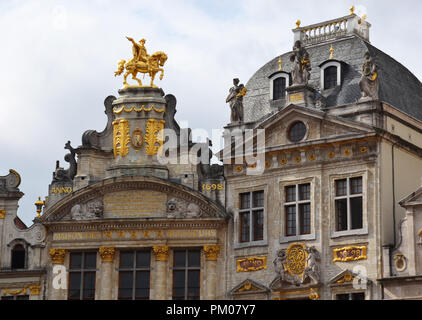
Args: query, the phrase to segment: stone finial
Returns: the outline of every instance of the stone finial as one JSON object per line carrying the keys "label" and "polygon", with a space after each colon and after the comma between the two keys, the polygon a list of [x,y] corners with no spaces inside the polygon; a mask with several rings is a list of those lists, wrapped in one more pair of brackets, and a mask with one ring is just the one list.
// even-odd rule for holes
{"label": "stone finial", "polygon": [[203,247],[205,255],[207,261],[216,261],[218,257],[220,250],[220,246],[218,245],[204,245]]}
{"label": "stone finial", "polygon": [[157,262],[158,261],[167,261],[168,259],[169,247],[167,246],[153,246],[153,253],[155,254]]}
{"label": "stone finial", "polygon": [[66,249],[59,249],[55,248],[49,250],[50,257],[52,261],[53,264],[64,264],[64,260],[66,253]]}
{"label": "stone finial", "polygon": [[113,262],[115,254],[115,248],[113,247],[100,247],[99,250],[100,257],[101,257],[103,262]]}

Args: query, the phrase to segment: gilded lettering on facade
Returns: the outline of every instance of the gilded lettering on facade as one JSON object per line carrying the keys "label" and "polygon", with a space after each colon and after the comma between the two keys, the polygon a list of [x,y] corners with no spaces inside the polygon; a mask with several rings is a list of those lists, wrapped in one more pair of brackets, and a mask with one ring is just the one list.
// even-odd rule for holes
{"label": "gilded lettering on facade", "polygon": [[163,131],[165,122],[164,120],[148,119],[146,126],[146,130],[145,139],[146,146],[145,148],[147,155],[153,156],[153,155],[157,154],[158,150],[159,150],[163,143],[163,138],[164,136]]}
{"label": "gilded lettering on facade", "polygon": [[239,259],[236,261],[237,269],[236,267],[236,272],[242,272],[257,271],[263,269],[267,269],[267,257],[251,257],[243,259]]}
{"label": "gilded lettering on facade", "polygon": [[113,122],[113,145],[114,155],[115,159],[119,154],[122,158],[127,155],[129,151],[130,139],[130,125],[128,119],[118,119]]}
{"label": "gilded lettering on facade", "polygon": [[54,194],[68,194],[72,193],[73,190],[72,187],[54,187],[51,189],[51,193]]}
{"label": "gilded lettering on facade", "polygon": [[365,246],[348,246],[350,247],[345,247],[341,248],[333,249],[333,253],[334,257],[333,262],[340,262],[355,261],[365,259],[367,259],[366,250],[367,252],[367,247]]}

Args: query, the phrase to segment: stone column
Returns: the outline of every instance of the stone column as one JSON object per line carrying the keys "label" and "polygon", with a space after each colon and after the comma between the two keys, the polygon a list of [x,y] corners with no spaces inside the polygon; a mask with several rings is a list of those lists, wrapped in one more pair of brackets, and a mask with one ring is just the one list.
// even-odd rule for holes
{"label": "stone column", "polygon": [[[56,249],[50,249],[49,252],[53,267],[51,272],[51,276],[50,291],[51,289],[50,298],[52,300],[64,300],[65,298],[66,291],[68,287],[68,276],[64,265],[64,261],[66,253],[66,249],[60,249],[54,248]],[[59,271],[54,265],[59,265],[62,267]],[[54,273],[54,269],[58,270],[58,273]]]}
{"label": "stone column", "polygon": [[153,246],[153,252],[155,255],[156,261],[155,274],[153,283],[155,284],[155,300],[166,300],[167,296],[167,266],[169,246]]}
{"label": "stone column", "polygon": [[100,289],[101,289],[99,297],[100,300],[111,300],[112,298],[113,282],[114,284],[113,277],[113,267],[115,252],[115,247],[99,247],[99,253],[102,261],[101,266],[100,283]]}
{"label": "stone column", "polygon": [[205,278],[206,276],[206,287],[205,300],[215,300],[216,298],[217,271],[217,260],[220,250],[220,245],[205,245],[203,248],[205,254],[206,262],[206,268],[205,266],[206,273]]}

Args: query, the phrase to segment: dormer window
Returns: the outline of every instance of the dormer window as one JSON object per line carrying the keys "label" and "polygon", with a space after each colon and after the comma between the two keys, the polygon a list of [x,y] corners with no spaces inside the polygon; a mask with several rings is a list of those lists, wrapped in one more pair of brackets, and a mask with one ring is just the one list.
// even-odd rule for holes
{"label": "dormer window", "polygon": [[290,74],[286,72],[282,71],[279,71],[274,73],[269,76],[270,82],[270,100],[274,100],[272,101],[278,100],[285,99],[286,95],[286,89],[290,84]]}
{"label": "dormer window", "polygon": [[321,76],[320,82],[321,84],[322,90],[327,90],[335,87],[341,85],[341,74],[342,64],[339,60],[330,59],[320,64]]}
{"label": "dormer window", "polygon": [[13,248],[11,252],[11,265],[12,269],[21,269],[25,268],[25,258],[26,254],[25,253],[25,249],[23,245],[21,244],[16,244]]}

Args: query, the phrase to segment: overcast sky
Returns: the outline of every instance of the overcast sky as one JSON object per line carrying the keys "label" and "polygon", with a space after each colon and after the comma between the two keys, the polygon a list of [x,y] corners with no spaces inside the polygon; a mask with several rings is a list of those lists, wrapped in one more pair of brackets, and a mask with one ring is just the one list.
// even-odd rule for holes
{"label": "overcast sky", "polygon": [[356,5],[358,13],[366,13],[372,26],[370,33],[371,43],[403,64],[421,80],[422,67],[420,56],[422,33],[422,0],[385,1],[375,0],[357,2],[324,0],[312,1],[238,0],[195,0],[79,1],[0,1],[0,32],[1,36],[0,65],[0,176],[8,175],[9,169],[15,169],[22,176],[21,191],[26,194],[20,202],[19,216],[29,227],[34,219],[37,196],[46,197],[57,159],[66,167],[64,145],[69,139],[74,147],[81,145],[81,135],[88,129],[103,130],[106,123],[103,101],[109,95],[118,95],[117,91],[122,85],[122,77],[114,77],[118,60],[132,57],[131,45],[124,36],[129,36],[137,40],[145,37],[147,52],[164,51],[169,57],[165,65],[164,80],[155,82],[167,93],[175,94],[177,103],[176,121],[187,121],[191,128],[203,128],[211,134],[211,130],[221,128],[229,122],[230,112],[225,100],[233,78],[238,77],[244,84],[265,63],[277,56],[291,50],[293,43],[292,31],[298,18],[303,26],[347,15],[352,4]]}

